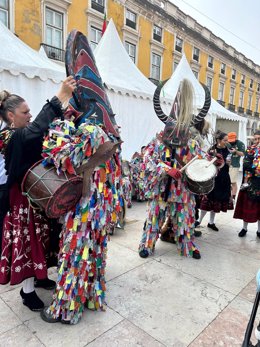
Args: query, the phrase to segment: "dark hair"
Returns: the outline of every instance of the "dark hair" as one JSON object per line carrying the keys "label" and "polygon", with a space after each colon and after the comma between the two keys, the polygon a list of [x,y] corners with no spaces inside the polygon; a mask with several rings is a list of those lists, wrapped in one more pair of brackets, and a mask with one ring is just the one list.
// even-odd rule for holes
{"label": "dark hair", "polygon": [[254,133],[254,135],[260,135],[260,130],[256,130]]}
{"label": "dark hair", "polygon": [[217,130],[215,134],[216,141],[217,140],[223,140],[226,135],[227,137],[227,134],[219,130]]}
{"label": "dark hair", "polygon": [[26,101],[21,97],[15,94],[12,94],[5,90],[2,90],[0,93],[0,116],[4,121],[5,123],[9,124],[10,122],[7,116],[7,112],[9,111],[14,113],[16,109],[22,103]]}

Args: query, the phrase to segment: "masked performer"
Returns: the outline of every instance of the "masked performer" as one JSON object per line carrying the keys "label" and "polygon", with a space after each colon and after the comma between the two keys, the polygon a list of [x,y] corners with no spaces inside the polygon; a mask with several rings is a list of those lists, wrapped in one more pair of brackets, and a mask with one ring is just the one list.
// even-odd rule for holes
{"label": "masked performer", "polygon": [[193,91],[192,86],[188,80],[184,79],[181,83],[169,117],[163,113],[160,106],[159,99],[161,87],[158,87],[154,96],[154,104],[155,110],[159,118],[166,124],[164,132],[151,141],[146,148],[143,160],[145,167],[146,198],[150,200],[148,204],[148,214],[139,247],[139,255],[144,258],[148,257],[154,250],[156,242],[159,236],[159,231],[164,229],[163,224],[171,225],[171,235],[177,244],[178,249],[181,255],[188,256],[199,259],[201,254],[194,243],[194,227],[195,201],[194,194],[189,191],[186,184],[185,177],[179,170],[196,155],[203,155],[197,140],[199,132],[194,125],[199,129],[203,128],[202,124],[210,106],[211,98],[208,89],[204,87],[206,96],[204,106],[198,115],[193,117],[192,113],[193,103]]}
{"label": "masked performer", "polygon": [[51,127],[59,132],[61,139],[58,148],[51,132],[45,142],[46,147],[43,153],[47,161],[54,163],[58,170],[70,171],[79,173],[84,171],[83,194],[81,200],[74,208],[65,215],[60,246],[57,284],[52,303],[41,312],[42,319],[49,323],[60,322],[70,324],[75,324],[80,320],[85,306],[93,310],[104,309],[105,291],[105,271],[108,236],[111,224],[111,217],[115,209],[114,203],[118,178],[121,174],[121,165],[118,150],[119,136],[113,113],[96,66],[93,54],[85,36],[77,31],[72,31],[68,38],[66,53],[66,64],[68,73],[72,73],[78,82],[75,98],[71,99],[67,116],[74,120],[74,124],[68,121],[54,123]]}

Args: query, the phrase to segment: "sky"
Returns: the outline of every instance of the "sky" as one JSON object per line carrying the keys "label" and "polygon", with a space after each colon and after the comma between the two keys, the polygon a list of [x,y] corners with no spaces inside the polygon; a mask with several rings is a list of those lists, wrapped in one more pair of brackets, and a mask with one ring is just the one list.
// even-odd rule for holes
{"label": "sky", "polygon": [[260,15],[260,0],[177,0],[169,0],[174,4],[179,7],[182,11],[195,19],[198,23],[212,31],[215,35],[223,39],[226,43],[230,45],[250,59],[256,64],[260,65],[260,23],[259,19]]}

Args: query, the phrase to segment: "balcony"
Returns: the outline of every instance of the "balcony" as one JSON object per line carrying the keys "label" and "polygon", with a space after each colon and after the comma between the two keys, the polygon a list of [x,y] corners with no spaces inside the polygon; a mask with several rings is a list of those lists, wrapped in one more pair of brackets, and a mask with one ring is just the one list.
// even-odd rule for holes
{"label": "balcony", "polygon": [[259,112],[254,112],[254,116],[259,118]]}
{"label": "balcony", "polygon": [[238,113],[244,113],[244,108],[240,106],[238,108]]}
{"label": "balcony", "polygon": [[104,14],[105,10],[104,12],[104,7],[105,6],[101,5],[95,1],[92,0],[91,4],[91,8],[99,12]]}
{"label": "balcony", "polygon": [[130,20],[131,19],[126,18],[126,26],[131,27],[131,28],[136,30],[136,23],[135,22]]}
{"label": "balcony", "polygon": [[225,101],[221,100],[217,100],[217,102],[223,106],[224,108],[225,106]]}
{"label": "balcony", "polygon": [[149,78],[149,80],[157,86],[159,85],[159,80],[153,78]]}
{"label": "balcony", "polygon": [[246,112],[246,114],[251,116],[252,115],[252,111],[249,109],[247,109]]}
{"label": "balcony", "polygon": [[235,105],[234,104],[230,104],[229,102],[228,107],[228,108],[230,111],[234,111],[235,113]]}
{"label": "balcony", "polygon": [[62,49],[55,47],[42,43],[40,45],[43,47],[48,57],[48,58],[59,61],[64,62],[65,58],[65,51]]}
{"label": "balcony", "polygon": [[159,42],[163,41],[162,40],[162,37],[160,35],[153,33],[153,39]]}

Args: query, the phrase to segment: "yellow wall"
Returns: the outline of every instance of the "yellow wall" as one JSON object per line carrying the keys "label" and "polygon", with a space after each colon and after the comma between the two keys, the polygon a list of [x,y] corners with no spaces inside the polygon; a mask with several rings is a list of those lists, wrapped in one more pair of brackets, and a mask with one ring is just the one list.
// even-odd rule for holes
{"label": "yellow wall", "polygon": [[40,1],[30,0],[25,0],[21,1],[15,1],[15,32],[21,40],[25,42],[30,46],[35,49],[39,49],[42,38],[42,30],[41,26],[42,26],[41,8]]}
{"label": "yellow wall", "polygon": [[173,54],[174,40],[174,35],[165,30],[163,30],[163,44],[165,48],[164,52],[163,53],[163,57],[162,76],[162,80],[164,80],[171,77],[171,76],[173,72]]}
{"label": "yellow wall", "polygon": [[80,31],[85,34],[87,34],[87,16],[86,12],[88,5],[88,1],[76,0],[74,0],[68,9],[68,25],[67,32],[69,33],[71,30],[76,29]]}
{"label": "yellow wall", "polygon": [[149,78],[150,77],[151,53],[150,44],[152,28],[152,23],[149,22],[142,17],[139,18],[139,24],[140,36],[138,51],[138,67],[142,72],[145,75]]}

